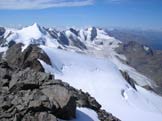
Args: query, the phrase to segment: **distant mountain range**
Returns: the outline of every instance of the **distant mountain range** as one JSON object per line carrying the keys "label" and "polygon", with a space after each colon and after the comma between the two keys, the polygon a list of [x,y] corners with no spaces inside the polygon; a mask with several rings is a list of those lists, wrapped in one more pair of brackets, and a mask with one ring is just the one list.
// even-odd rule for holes
{"label": "distant mountain range", "polygon": [[[0,73],[0,89],[2,100],[0,99],[2,103],[0,106],[3,110],[0,113],[0,118],[7,120],[18,119],[19,115],[23,119],[33,120],[35,115],[37,119],[44,115],[49,118],[52,118],[56,120],[74,118],[72,121],[91,121],[96,120],[107,121],[140,121],[144,120],[151,121],[158,121],[162,119],[162,89],[162,51],[158,50],[155,50],[148,46],[154,37],[149,34],[150,37],[144,37],[148,34],[130,31],[112,30],[111,31],[95,27],[91,27],[83,29],[78,29],[70,28],[62,30],[51,28],[45,28],[36,23],[32,25],[21,29],[5,28],[0,28],[0,68],[2,73]],[[2,98],[7,97],[7,105]],[[33,99],[27,100],[26,95],[27,95]],[[81,106],[87,109],[80,109]],[[8,111],[12,112],[11,117]],[[16,97],[12,97],[15,92]],[[37,94],[35,98],[34,98],[33,94]],[[16,108],[16,112],[11,110]],[[20,115],[23,111],[24,116]],[[73,109],[69,109],[71,105]],[[61,81],[62,79],[65,83]],[[16,100],[21,102],[14,101]]]}
{"label": "distant mountain range", "polygon": [[118,39],[125,42],[126,41],[137,41],[139,43],[147,45],[154,49],[161,50],[162,50],[162,31],[150,30],[138,30],[134,29],[136,30],[130,29],[113,29],[109,30],[108,28],[107,33],[108,31],[109,35],[113,36]]}

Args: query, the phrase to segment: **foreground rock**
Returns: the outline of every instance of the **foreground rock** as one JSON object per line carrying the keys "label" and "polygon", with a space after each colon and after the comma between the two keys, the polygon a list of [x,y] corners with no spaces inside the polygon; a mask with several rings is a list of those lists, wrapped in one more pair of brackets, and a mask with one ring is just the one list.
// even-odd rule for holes
{"label": "foreground rock", "polygon": [[105,111],[101,110],[101,105],[92,97],[88,93],[84,93],[82,90],[78,90],[72,87],[68,84],[59,80],[54,79],[54,76],[43,72],[38,72],[32,69],[28,68],[21,70],[20,69],[16,70],[9,66],[7,62],[1,62],[0,65],[0,120],[3,121],[58,121],[61,119],[67,120],[71,119],[76,118],[76,106],[80,107],[84,107],[92,109],[97,112],[100,120],[103,121],[118,121],[120,120]]}
{"label": "foreground rock", "polygon": [[[69,90],[64,87],[60,85],[55,85],[56,83],[53,76],[52,75],[40,72],[37,72],[28,68],[23,71],[16,72],[12,72],[12,75],[8,74],[9,78],[3,78],[6,77],[6,73],[2,73],[1,75],[1,79],[0,86],[1,86],[0,93],[0,120],[21,120],[25,120],[26,121],[31,120],[35,121],[36,118],[40,118],[43,115],[48,118],[53,118],[53,120],[55,115],[59,118],[64,119],[70,119],[75,118],[76,107],[75,98]],[[8,70],[8,67],[1,66],[1,68]],[[5,64],[0,64],[3,65]]]}
{"label": "foreground rock", "polygon": [[82,107],[89,108],[93,110],[97,113],[100,120],[103,121],[118,121],[120,120],[103,110],[101,110],[101,105],[96,101],[94,97],[91,97],[89,93],[86,93],[81,90],[76,89],[72,87],[67,83],[61,81],[54,78],[54,76],[50,74],[44,73],[44,69],[39,61],[39,59],[51,65],[51,61],[44,51],[35,45],[31,45],[22,50],[23,46],[20,42],[19,44],[14,43],[10,43],[9,48],[6,53],[2,53],[0,61],[0,121],[58,121],[61,119],[68,120],[76,118],[76,107]]}

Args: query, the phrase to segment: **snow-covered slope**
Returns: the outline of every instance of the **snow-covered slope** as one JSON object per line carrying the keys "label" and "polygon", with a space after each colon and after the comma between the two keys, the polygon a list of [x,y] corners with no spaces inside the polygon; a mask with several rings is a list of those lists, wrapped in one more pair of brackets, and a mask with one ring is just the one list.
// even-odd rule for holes
{"label": "snow-covered slope", "polygon": [[98,48],[98,46],[102,46],[104,44],[105,40],[111,40],[109,41],[116,40],[112,37],[108,36],[107,35],[103,30],[93,27],[91,27],[87,29],[76,30],[72,28],[60,31],[55,29],[50,29],[39,26],[36,22],[32,26],[28,26],[21,29],[11,29],[7,28],[5,34],[6,41],[4,45],[8,45],[11,41],[13,41],[17,43],[21,43],[20,42],[27,46],[28,45],[30,44],[45,45],[49,47],[59,48],[71,50],[79,51],[83,51],[87,49],[87,48],[94,47]]}
{"label": "snow-covered slope", "polygon": [[7,33],[13,33],[6,39],[6,41],[7,39],[6,44],[12,41],[16,42],[17,43],[23,43],[25,45],[24,48],[30,44],[44,45],[52,47],[57,47],[59,46],[58,42],[54,39],[50,37],[46,30],[42,27],[41,27],[36,23],[35,23],[31,26],[25,27],[19,30],[9,30],[11,29],[7,30],[6,34]]}
{"label": "snow-covered slope", "polygon": [[[159,101],[162,102],[162,97],[157,96],[153,93],[147,91],[142,88],[140,88],[136,91],[126,82],[120,73],[117,66],[107,59],[103,58],[97,58],[90,56],[86,55],[78,54],[74,52],[69,52],[61,50],[51,48],[43,46],[40,47],[48,54],[52,61],[52,67],[41,61],[42,64],[46,70],[46,72],[50,72],[55,74],[56,78],[58,78],[67,81],[71,85],[79,89],[84,89],[82,90],[87,91],[99,101],[102,105],[102,107],[116,116],[120,119],[124,121],[143,121],[141,120],[153,121],[162,119],[162,103],[159,103]],[[145,97],[145,92],[147,94]]]}
{"label": "snow-covered slope", "polygon": [[[111,37],[103,30],[98,28],[92,27],[86,29],[76,30],[72,28],[60,31],[53,29],[47,29],[36,24],[19,30],[14,30],[8,29],[5,34],[6,38],[6,45],[13,41],[17,43],[22,42],[24,45],[23,50],[30,44],[36,44],[45,51],[51,60],[52,66],[47,64],[41,60],[39,60],[45,69],[46,72],[54,74],[56,78],[61,79],[68,82],[68,83],[76,88],[81,89],[88,92],[97,99],[100,104],[102,104],[102,108],[111,113],[120,119],[124,121],[157,121],[162,120],[162,98],[154,93],[146,90],[141,87],[146,85],[153,86],[157,86],[154,82],[138,72],[133,68],[121,62],[120,59],[125,60],[127,59],[124,55],[120,55],[115,52],[115,49],[121,42],[113,37]],[[137,91],[132,88],[123,77],[119,70],[126,71],[130,77],[134,79],[138,85],[136,85]],[[93,112],[89,111],[92,120],[97,120],[95,115]],[[79,109],[81,112],[88,113],[87,109]],[[1,47],[0,51],[5,51],[7,47]],[[83,115],[79,113],[78,115]],[[82,119],[80,116],[80,120]],[[10,33],[10,35],[7,34]]]}

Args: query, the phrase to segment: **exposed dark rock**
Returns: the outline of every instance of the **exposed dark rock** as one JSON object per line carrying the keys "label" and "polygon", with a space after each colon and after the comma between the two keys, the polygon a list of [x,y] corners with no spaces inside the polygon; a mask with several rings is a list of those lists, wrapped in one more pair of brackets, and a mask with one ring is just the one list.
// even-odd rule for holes
{"label": "exposed dark rock", "polygon": [[96,37],[97,35],[97,31],[95,27],[92,27],[91,34],[91,41],[93,41]]}
{"label": "exposed dark rock", "polygon": [[78,36],[79,31],[76,30],[72,28],[68,29],[74,34],[77,36]]}
{"label": "exposed dark rock", "polygon": [[1,62],[0,65],[0,78],[1,82],[0,80],[0,86],[4,87],[8,87],[9,86],[9,82],[11,79],[12,70],[8,65],[6,62]]}
{"label": "exposed dark rock", "polygon": [[127,72],[124,72],[120,70],[121,73],[124,78],[132,87],[133,88],[136,90],[137,90],[135,85],[135,81],[131,78],[130,77]]}
{"label": "exposed dark rock", "polygon": [[13,45],[10,49],[7,50],[5,58],[6,58],[6,60],[10,66],[11,65],[14,69],[15,67],[19,67],[19,66],[21,62],[21,57],[20,59],[21,55],[21,49],[23,45],[23,44],[20,43],[18,44]]}
{"label": "exposed dark rock", "polygon": [[44,72],[44,69],[38,59],[42,60],[48,64],[51,65],[50,59],[49,58],[44,51],[35,45],[32,45],[28,46],[22,53],[22,48],[23,44],[19,43],[20,44],[15,44],[13,45],[7,50],[6,55],[6,59],[9,64],[10,65],[14,68],[17,68],[15,67],[22,69],[24,69],[28,67],[37,71],[41,71]]}
{"label": "exposed dark rock", "polygon": [[59,121],[54,115],[50,114],[49,114],[46,112],[39,112],[41,113],[37,113],[33,114],[31,113],[27,115],[26,114],[22,121]]}
{"label": "exposed dark rock", "polygon": [[86,45],[77,38],[75,38],[72,36],[69,37],[72,42],[72,45],[77,47],[81,49],[87,49]]}
{"label": "exposed dark rock", "polygon": [[2,57],[4,53],[2,52],[0,52],[0,60],[2,60]]}
{"label": "exposed dark rock", "polygon": [[[10,82],[9,80],[9,88],[3,88],[3,85],[0,85],[0,103],[1,101],[0,107],[1,111],[0,112],[0,120],[21,120],[19,121],[29,120],[33,121],[37,120],[39,121],[39,118],[43,118],[44,117],[40,117],[40,114],[45,116],[49,118],[48,120],[52,120],[58,118],[65,119],[70,119],[75,118],[76,106],[76,102],[75,98],[69,90],[65,87],[55,83],[59,82],[55,81],[53,76],[52,75],[41,72],[37,72],[28,68],[27,69],[17,72],[18,71],[13,72],[11,77],[12,77]],[[0,79],[1,81],[0,82],[2,83],[2,79]]]}
{"label": "exposed dark rock", "polygon": [[120,120],[112,115],[113,114],[108,113],[104,110],[99,110],[98,113],[98,117],[100,121],[120,121]]}
{"label": "exposed dark rock", "polygon": [[5,28],[1,27],[0,28],[0,45],[4,42],[4,38]]}
{"label": "exposed dark rock", "polygon": [[16,44],[16,42],[14,41],[10,41],[8,44],[8,48],[9,48]]}
{"label": "exposed dark rock", "polygon": [[[22,63],[26,64],[24,63],[28,62],[32,62],[34,60],[38,59],[42,60],[48,64],[51,65],[50,59],[49,58],[43,50],[38,47],[34,45],[29,45],[22,53],[21,57],[22,59]],[[30,66],[33,67],[34,70],[34,64],[33,64]],[[39,61],[38,62],[39,64]]]}
{"label": "exposed dark rock", "polygon": [[1,27],[0,28],[0,46],[3,47],[9,46],[8,45],[6,41],[6,37],[7,39],[12,33],[13,32],[9,32],[7,36],[4,36],[5,32],[6,32],[5,28]]}
{"label": "exposed dark rock", "polygon": [[[55,78],[52,75],[40,72],[38,73],[35,71],[28,68],[22,71],[17,72],[12,75],[12,81],[11,79],[9,87],[11,91],[14,90],[12,91],[16,91],[17,88],[21,90],[21,89],[24,90],[35,89],[44,84],[47,82],[49,83],[50,82]],[[17,91],[19,91],[18,89]]]}
{"label": "exposed dark rock", "polygon": [[55,39],[59,38],[58,37],[57,32],[56,30],[48,30],[50,29],[47,30],[50,35]]}
{"label": "exposed dark rock", "polygon": [[5,28],[1,27],[0,28],[0,36],[2,36],[5,32],[6,31]]}
{"label": "exposed dark rock", "polygon": [[81,90],[77,90],[72,92],[74,93],[74,94],[77,100],[77,105],[80,107],[87,107],[96,111],[98,111],[101,107],[101,105],[92,97],[87,93],[85,93]]}
{"label": "exposed dark rock", "polygon": [[[51,36],[52,37],[58,41],[61,45],[69,45],[69,41],[64,32],[59,32],[55,30],[47,30],[48,32]],[[59,33],[59,37],[58,35]]]}
{"label": "exposed dark rock", "polygon": [[58,41],[59,43],[65,45],[69,45],[69,41],[64,32],[60,32],[60,35]]}
{"label": "exposed dark rock", "polygon": [[148,85],[146,85],[142,87],[150,91],[154,91],[153,88]]}
{"label": "exposed dark rock", "polygon": [[69,90],[68,90],[64,87],[60,85],[53,85],[49,87],[41,90],[43,91],[42,92],[46,95],[52,100],[56,101],[58,104],[58,109],[54,112],[53,113],[58,117],[64,119],[70,119],[75,117],[76,108],[75,97],[73,97]]}

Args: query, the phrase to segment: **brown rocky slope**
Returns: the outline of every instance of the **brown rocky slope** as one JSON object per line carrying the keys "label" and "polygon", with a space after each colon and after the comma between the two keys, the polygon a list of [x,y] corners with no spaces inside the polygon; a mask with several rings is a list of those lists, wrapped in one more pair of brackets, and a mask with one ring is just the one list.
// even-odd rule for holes
{"label": "brown rocky slope", "polygon": [[60,80],[55,79],[53,75],[45,73],[43,68],[39,62],[38,59],[42,60],[49,64],[51,63],[47,55],[41,49],[34,45],[31,45],[22,52],[21,48],[22,44],[15,44],[11,47],[10,47],[6,53],[4,53],[2,58],[0,61],[0,121],[58,121],[61,119],[67,120],[71,119],[76,118],[76,107],[84,107],[89,108],[93,110],[98,114],[98,118],[102,121],[120,121],[111,114],[101,109],[101,106],[94,98],[89,95],[91,94],[86,93],[81,90],[76,89],[72,87],[68,84]]}

